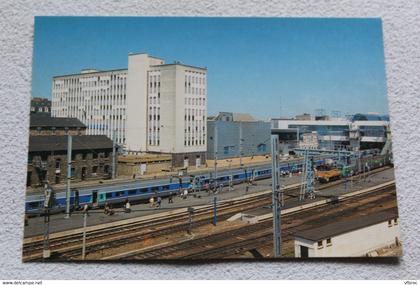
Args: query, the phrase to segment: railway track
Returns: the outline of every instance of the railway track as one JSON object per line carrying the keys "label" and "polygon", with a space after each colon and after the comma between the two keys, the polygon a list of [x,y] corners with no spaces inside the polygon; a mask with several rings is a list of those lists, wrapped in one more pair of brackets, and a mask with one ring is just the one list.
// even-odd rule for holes
{"label": "railway track", "polygon": [[[186,231],[188,226],[188,213],[186,209],[180,209],[156,215],[151,215],[145,218],[134,218],[129,221],[120,221],[107,224],[89,227],[87,230],[87,239],[86,250],[87,254],[100,250],[104,250],[119,245],[132,243],[147,238],[151,238],[162,235],[179,231]],[[81,255],[81,247],[82,229],[77,229],[50,235],[50,249],[54,257],[62,259],[71,259]],[[266,191],[232,199],[229,201],[220,201],[218,211],[218,219],[222,220],[229,217],[233,214],[238,212],[260,207],[271,204],[271,191]],[[35,261],[42,260],[43,239],[42,235],[24,239],[23,256],[23,261]],[[194,218],[194,226],[199,226],[211,222],[212,219],[213,209],[211,205],[195,207]],[[286,196],[293,197],[297,196],[299,190],[300,184],[294,184],[285,188]],[[326,185],[322,185],[319,190],[328,188],[344,182],[337,181]]]}
{"label": "railway track", "polygon": [[[185,231],[188,226],[188,211],[184,209],[172,211],[163,215],[151,215],[145,219],[137,219],[133,222],[121,221],[110,225],[94,226],[87,230],[87,252],[91,252],[97,250],[101,250],[112,247],[116,243],[120,244],[134,242],[141,239],[153,237],[176,231]],[[263,206],[269,204],[271,197],[269,193],[257,193],[234,199],[231,201],[220,201],[218,209],[218,218],[221,220],[237,212]],[[50,239],[50,249],[53,254],[68,258],[81,254],[81,239],[83,234],[82,230],[78,230],[54,235]],[[43,239],[42,235],[41,236],[25,239],[23,250],[23,261],[36,261],[42,259]],[[194,216],[194,225],[198,226],[203,224],[208,223],[212,220],[213,206],[203,206],[195,207]],[[287,190],[294,191],[298,190],[299,185],[291,185]]]}
{"label": "railway track", "polygon": [[[247,251],[272,243],[272,217],[267,215],[259,223],[252,225],[248,225],[235,229],[229,230],[212,235],[205,236],[193,239],[188,239],[172,244],[163,244],[163,246],[156,246],[146,249],[123,253],[103,258],[103,260],[128,259],[157,259],[161,258],[170,259],[182,259],[223,258],[227,256],[234,256]],[[363,191],[352,196],[349,195],[342,198],[341,202],[346,201],[346,205],[340,204],[340,208],[334,206],[329,209],[325,209],[325,205],[331,205],[329,202],[325,203],[314,202],[312,206],[303,207],[296,207],[282,211],[282,237],[284,242],[290,240],[296,231],[322,225],[344,217],[351,219],[355,213],[362,213],[364,208],[371,209],[395,200],[395,183],[385,183],[380,186],[369,189],[369,191]]]}

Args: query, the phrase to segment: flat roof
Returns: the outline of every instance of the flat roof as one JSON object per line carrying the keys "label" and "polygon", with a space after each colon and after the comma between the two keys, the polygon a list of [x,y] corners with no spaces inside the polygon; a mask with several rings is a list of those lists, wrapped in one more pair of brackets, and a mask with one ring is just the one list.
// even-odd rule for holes
{"label": "flat roof", "polygon": [[392,208],[394,209],[377,212],[371,214],[365,215],[361,215],[351,220],[340,221],[316,228],[295,233],[295,237],[299,237],[308,240],[316,242],[327,238],[337,236],[349,232],[380,223],[388,220],[393,219],[398,217],[398,212],[397,208]]}
{"label": "flat roof", "polygon": [[171,155],[163,154],[142,154],[138,155],[123,155],[118,157],[118,162],[133,163],[137,163],[155,161],[167,161],[172,160],[172,156]]}
{"label": "flat roof", "polygon": [[[53,76],[53,78],[69,77],[72,76],[88,75],[102,73],[112,72],[121,71],[128,71],[128,68],[123,68],[125,69],[116,69],[106,70],[98,71],[100,70],[93,72],[81,73],[75,73],[63,75]],[[83,69],[81,70],[85,70],[87,69]]]}
{"label": "flat roof", "polygon": [[158,57],[147,54],[149,53],[143,52],[130,52],[128,53],[129,57],[131,55],[147,55],[148,57],[157,59],[164,60],[163,58]]}
{"label": "flat roof", "polygon": [[153,65],[150,66],[153,67],[157,67],[168,66],[177,65],[193,68],[197,69],[206,70],[207,72],[207,68],[195,66],[185,64],[181,63],[171,63],[169,64]]}

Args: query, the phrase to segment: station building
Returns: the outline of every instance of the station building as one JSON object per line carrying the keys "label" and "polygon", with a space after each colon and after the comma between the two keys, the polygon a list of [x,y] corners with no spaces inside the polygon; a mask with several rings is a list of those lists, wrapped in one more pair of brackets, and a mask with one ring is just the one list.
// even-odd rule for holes
{"label": "station building", "polygon": [[358,114],[346,119],[342,118],[329,118],[327,115],[321,118],[311,119],[306,115],[304,120],[301,115],[298,119],[272,119],[272,132],[279,135],[280,150],[286,155],[294,148],[302,147],[305,138],[312,140],[314,136],[317,137],[316,148],[327,149],[346,149],[355,151],[373,148],[382,149],[389,146],[391,140],[389,119],[377,116]]}
{"label": "station building", "polygon": [[77,118],[87,126],[86,135],[105,135],[110,138],[115,138],[116,142],[129,154],[146,153],[160,153],[172,155],[172,162],[174,166],[187,165],[201,166],[205,163],[207,146],[207,69],[175,62],[171,64],[166,64],[163,59],[141,53],[128,55],[128,68],[124,69],[101,71],[93,69],[86,69],[76,74],[54,76],[52,84],[52,116]]}
{"label": "station building", "polygon": [[236,157],[239,157],[242,151],[242,156],[248,156],[267,155],[271,152],[270,129],[270,122],[258,121],[248,114],[221,112],[216,116],[208,118],[207,125],[208,134],[207,143],[207,159],[214,159],[215,152],[216,150],[218,159],[224,159]]}
{"label": "station building", "polygon": [[377,256],[380,250],[394,248],[400,246],[400,231],[398,214],[396,210],[386,210],[364,216],[360,216],[353,220],[348,220],[330,223],[330,224],[316,228],[295,233],[294,245],[295,249],[295,257],[350,257]]}
{"label": "station building", "polygon": [[[43,182],[47,182],[51,185],[65,183],[67,178],[67,157],[68,135],[43,135],[41,136],[30,136],[29,141],[27,178],[27,187],[36,187],[43,186]],[[72,158],[71,173],[72,181],[94,180],[97,179],[110,178],[112,169],[112,158],[113,142],[107,137],[103,135],[84,136],[72,136]]]}

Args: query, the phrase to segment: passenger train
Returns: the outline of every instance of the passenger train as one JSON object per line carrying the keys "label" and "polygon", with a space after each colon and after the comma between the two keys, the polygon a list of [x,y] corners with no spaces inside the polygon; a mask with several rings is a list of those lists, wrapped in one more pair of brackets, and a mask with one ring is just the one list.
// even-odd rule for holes
{"label": "passenger train", "polygon": [[[71,193],[70,204],[72,209],[76,209],[87,204],[94,208],[103,206],[106,202],[109,204],[121,204],[127,199],[131,201],[143,201],[156,196],[164,197],[179,193],[181,189],[200,190],[209,190],[215,183],[219,186],[226,186],[230,183],[237,184],[251,180],[259,180],[271,177],[271,166],[264,165],[229,171],[220,171],[216,181],[212,178],[212,174],[206,174],[188,177],[169,179],[170,178],[151,181],[138,181],[115,185],[85,187],[81,189],[72,189]],[[36,215],[42,213],[44,202],[44,192],[28,193],[26,199],[25,210],[28,215]],[[294,173],[302,171],[302,160],[293,160],[295,161],[284,162],[280,164],[279,169],[281,174]],[[66,206],[66,191],[54,193],[54,199],[51,211],[56,212],[64,211]],[[313,162],[315,167],[319,166],[325,163],[325,159],[317,159]],[[374,159],[378,160],[378,156],[373,158],[365,158],[363,164]],[[355,175],[358,172],[354,171]],[[199,185],[198,189],[195,187]]]}

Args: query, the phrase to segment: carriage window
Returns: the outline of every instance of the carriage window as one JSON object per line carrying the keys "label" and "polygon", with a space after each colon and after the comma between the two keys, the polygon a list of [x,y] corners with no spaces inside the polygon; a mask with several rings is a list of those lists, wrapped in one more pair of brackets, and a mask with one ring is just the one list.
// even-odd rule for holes
{"label": "carriage window", "polygon": [[128,195],[135,195],[136,194],[136,190],[129,190],[128,193]]}
{"label": "carriage window", "polygon": [[112,192],[108,193],[106,193],[106,198],[108,199],[112,198]]}
{"label": "carriage window", "polygon": [[139,191],[142,193],[147,193],[148,191],[148,189],[146,188],[144,188]]}
{"label": "carriage window", "polygon": [[41,202],[30,202],[28,206],[30,209],[34,209],[35,207],[35,209],[39,207]]}
{"label": "carriage window", "polygon": [[116,192],[116,196],[119,197],[120,197],[124,195],[124,191],[118,191],[120,192]]}

